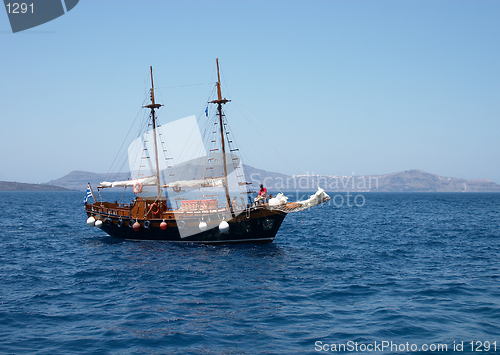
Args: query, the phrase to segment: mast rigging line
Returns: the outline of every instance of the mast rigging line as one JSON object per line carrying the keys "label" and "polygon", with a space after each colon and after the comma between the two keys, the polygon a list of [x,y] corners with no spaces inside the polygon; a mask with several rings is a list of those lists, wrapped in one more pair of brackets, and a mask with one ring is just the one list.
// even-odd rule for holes
{"label": "mast rigging line", "polygon": [[[307,179],[310,179],[315,186],[319,187],[314,180],[310,178],[302,167],[298,164],[299,169],[290,162],[270,143],[247,117],[242,110],[238,104],[238,100],[234,100],[231,94],[226,85],[219,83],[224,89],[230,99],[235,102],[236,107],[247,121],[252,127],[261,137],[279,156],[299,174],[301,173],[307,176]],[[265,171],[269,171],[265,166],[260,159],[258,154],[255,154],[257,159],[264,168]],[[254,120],[256,124],[260,123],[245,109],[250,117]],[[223,71],[221,74],[225,84],[226,82]],[[278,144],[279,147],[285,152],[287,151]],[[293,160],[290,156],[288,157]]]}
{"label": "mast rigging line", "polygon": [[216,83],[214,82],[209,82],[207,83],[189,84],[182,85],[170,86],[156,87],[153,89],[167,89],[183,87],[201,86],[204,85],[212,85]]}
{"label": "mast rigging line", "polygon": [[[129,138],[129,136],[132,131],[132,130],[136,125],[136,121],[143,111],[142,108],[142,104],[141,107],[138,111],[120,147],[117,152],[113,161],[107,173],[106,174],[106,178],[107,180],[111,173],[111,171],[115,166],[115,162],[118,166],[118,164],[117,160],[123,160],[123,162],[117,172],[114,173],[119,173],[124,166],[127,162],[128,161],[122,157],[125,155],[126,150],[122,150],[125,144]],[[143,101],[143,106],[147,101],[147,96],[146,96]]]}
{"label": "mast rigging line", "polygon": [[[221,72],[222,79],[224,83],[224,85],[221,81],[221,85],[224,89],[231,101],[233,100],[233,98],[225,83],[227,82],[224,75],[224,72]],[[255,153],[254,154],[260,164],[260,166],[264,167],[265,172],[266,171],[270,171],[266,168],[266,166],[259,157],[259,155]],[[242,154],[247,162],[251,165],[251,160],[248,156],[244,151],[240,151],[240,154]],[[289,164],[284,157],[282,157],[280,153],[276,151],[276,149],[266,140],[266,141],[271,147],[274,150]],[[257,129],[250,123],[251,124],[253,129],[256,130],[262,137],[262,135],[258,129]],[[238,106],[237,104],[236,106],[238,109],[247,120],[248,122],[248,120]],[[237,126],[233,126],[233,131],[238,131],[240,130],[234,128]],[[244,135],[239,134],[242,138]],[[226,121],[229,126],[229,123],[226,119]],[[216,69],[216,65],[214,68]],[[214,89],[215,91],[215,86]],[[250,147],[251,149],[251,144]],[[253,148],[252,151],[253,153]]]}
{"label": "mast rigging line", "polygon": [[[252,127],[277,154],[288,164],[294,169],[298,172],[300,173],[300,171],[294,166],[284,157],[282,155],[262,134],[254,125],[253,123],[248,120],[248,119],[242,111],[242,109],[238,106],[237,101],[232,97],[231,93],[227,87],[227,85],[221,83],[221,85],[224,89],[228,96],[232,101],[236,101],[235,104],[238,110],[243,116],[250,124]],[[258,154],[255,154],[259,163],[263,166],[265,171],[269,171],[260,159]],[[246,110],[247,112],[258,125],[260,123],[259,122]],[[226,83],[225,77],[223,72],[221,74],[224,83]],[[299,165],[299,167],[303,172],[303,170]],[[285,150],[280,146],[281,149]]]}
{"label": "mast rigging line", "polygon": [[[149,85],[145,85],[145,89],[144,98],[141,107],[137,112],[133,121],[114,158],[112,163],[107,171],[105,179],[109,179],[110,176],[119,173],[121,173],[128,161],[127,158],[128,150],[123,148],[129,140],[134,127],[137,127],[136,123],[140,116],[142,116],[141,123],[135,133],[135,138],[140,137],[149,131],[148,127],[151,126],[150,118],[151,112],[147,113],[143,110],[143,106],[147,105],[151,93],[151,89],[155,90],[158,89],[166,89],[210,85],[211,87],[207,102],[215,90],[215,81],[211,81],[209,82],[169,86],[151,86],[151,82]],[[202,112],[198,117],[198,122],[205,114],[205,106]],[[182,150],[181,155],[184,155],[185,146]],[[157,112],[156,117],[157,119],[161,112]],[[160,141],[162,146],[167,142]],[[162,96],[161,90],[158,90],[159,95]],[[111,171],[117,168],[117,171],[113,172]],[[167,152],[169,149],[167,143]],[[192,131],[190,135],[194,134]]]}
{"label": "mast rigging line", "polygon": [[[259,135],[282,159],[294,169],[295,169],[297,173],[306,175],[308,179],[312,181],[313,185],[319,187],[312,177],[310,177],[300,165],[296,163],[300,169],[300,170],[296,167],[283,156],[265,137],[255,126],[248,118],[242,110],[242,109],[238,104],[238,100],[236,100],[230,95],[231,99],[235,104],[237,108],[243,116],[252,127]],[[246,110],[249,116],[257,123],[259,123],[251,114],[248,110]],[[276,144],[285,152],[287,151],[277,143]],[[225,91],[229,93],[229,90],[224,86]],[[293,160],[290,156],[288,157]]]}

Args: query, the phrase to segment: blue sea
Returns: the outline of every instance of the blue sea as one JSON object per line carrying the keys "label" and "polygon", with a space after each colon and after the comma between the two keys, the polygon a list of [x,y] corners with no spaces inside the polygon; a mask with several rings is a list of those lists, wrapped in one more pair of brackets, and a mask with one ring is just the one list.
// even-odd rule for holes
{"label": "blue sea", "polygon": [[274,242],[267,245],[183,245],[164,242],[136,242],[113,239],[96,228],[87,227],[81,192],[0,192],[0,354],[311,354],[332,353],[383,354],[500,353],[500,193],[365,193],[354,201],[358,194],[330,193],[330,203],[287,216]]}

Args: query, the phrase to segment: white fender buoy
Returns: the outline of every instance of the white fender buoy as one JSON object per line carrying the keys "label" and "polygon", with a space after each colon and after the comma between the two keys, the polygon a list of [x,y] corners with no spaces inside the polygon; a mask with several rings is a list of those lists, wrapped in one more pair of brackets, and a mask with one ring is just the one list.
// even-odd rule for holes
{"label": "white fender buoy", "polygon": [[95,226],[99,228],[102,228],[103,223],[102,220],[96,220],[95,222]]}
{"label": "white fender buoy", "polygon": [[206,231],[208,227],[207,223],[203,221],[201,221],[199,225],[199,229],[202,231]]}
{"label": "white fender buoy", "polygon": [[223,233],[228,233],[229,231],[229,224],[225,221],[223,220],[219,225],[219,230]]}
{"label": "white fender buoy", "polygon": [[88,226],[94,226],[95,224],[95,218],[92,216],[88,218],[86,222]]}

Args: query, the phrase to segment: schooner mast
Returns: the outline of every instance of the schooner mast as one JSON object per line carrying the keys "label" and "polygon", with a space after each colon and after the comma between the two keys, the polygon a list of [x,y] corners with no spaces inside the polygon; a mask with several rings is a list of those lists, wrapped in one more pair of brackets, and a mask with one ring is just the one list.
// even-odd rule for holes
{"label": "schooner mast", "polygon": [[226,99],[222,99],[221,88],[221,83],[220,78],[218,58],[216,58],[217,72],[217,77],[218,81],[216,83],[218,98],[217,100],[210,101],[210,103],[217,104],[217,114],[219,118],[220,129],[223,166],[225,191],[227,203],[233,217],[235,216],[234,213],[230,198],[229,191],[227,173],[227,167],[225,151],[224,127],[223,122],[223,118],[222,105],[231,101]]}
{"label": "schooner mast", "polygon": [[160,176],[158,156],[157,140],[156,133],[156,122],[155,109],[159,109],[163,105],[155,103],[153,78],[152,67],[150,65],[151,83],[151,91],[150,89],[151,104],[142,107],[151,109],[151,113],[153,133],[154,139],[155,159],[156,167],[156,175],[157,195],[160,200],[161,196]]}

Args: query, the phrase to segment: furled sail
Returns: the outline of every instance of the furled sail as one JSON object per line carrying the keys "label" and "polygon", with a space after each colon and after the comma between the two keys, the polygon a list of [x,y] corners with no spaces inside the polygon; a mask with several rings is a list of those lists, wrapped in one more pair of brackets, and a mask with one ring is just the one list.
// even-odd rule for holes
{"label": "furled sail", "polygon": [[270,200],[267,208],[271,210],[278,210],[286,213],[302,211],[330,200],[329,195],[325,193],[323,189],[318,187],[318,191],[312,195],[306,200],[289,203],[287,203],[288,198],[281,193],[280,193],[275,197]]}
{"label": "furled sail", "polygon": [[170,183],[164,185],[163,187],[180,188],[187,188],[210,187],[223,187],[224,182],[224,178],[205,178],[207,179],[189,180],[177,181]]}
{"label": "furled sail", "polygon": [[157,180],[155,176],[149,176],[147,177],[129,180],[120,181],[108,182],[105,181],[100,183],[100,188],[121,187],[132,187],[136,185],[136,184],[140,184],[143,186],[155,186],[157,182]]}

